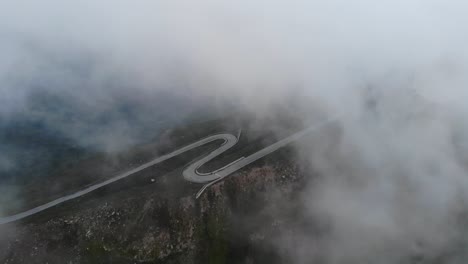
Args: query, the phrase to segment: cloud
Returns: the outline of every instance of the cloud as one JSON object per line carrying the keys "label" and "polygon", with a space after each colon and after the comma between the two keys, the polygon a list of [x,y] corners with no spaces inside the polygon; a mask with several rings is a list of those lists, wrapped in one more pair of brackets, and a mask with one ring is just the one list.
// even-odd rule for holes
{"label": "cloud", "polygon": [[[0,118],[6,122],[25,116],[39,120],[84,146],[98,146],[110,150],[123,148],[141,136],[135,129],[156,120],[168,119],[181,120],[197,106],[208,104],[220,107],[231,103],[258,115],[286,102],[289,97],[299,98],[306,107],[322,109],[331,115],[342,114],[342,134],[330,160],[326,159],[320,149],[310,148],[300,149],[306,159],[324,177],[304,194],[304,218],[320,218],[330,226],[327,237],[319,241],[329,263],[351,263],[365,260],[381,262],[383,254],[393,260],[419,252],[436,255],[458,239],[456,217],[466,201],[467,110],[468,22],[464,13],[468,5],[461,1],[319,1],[237,1],[233,2],[176,0],[135,2],[119,1],[82,1],[75,3],[56,1],[29,2],[17,1],[5,4],[0,13],[0,65]],[[316,255],[300,254],[294,259],[298,263],[305,263]],[[173,105],[166,98],[176,98]]]}

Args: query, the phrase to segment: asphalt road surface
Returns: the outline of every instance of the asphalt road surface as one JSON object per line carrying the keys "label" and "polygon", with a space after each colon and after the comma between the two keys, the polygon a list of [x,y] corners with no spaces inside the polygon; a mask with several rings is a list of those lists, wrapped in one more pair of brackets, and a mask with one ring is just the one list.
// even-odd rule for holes
{"label": "asphalt road surface", "polygon": [[224,143],[218,148],[206,156],[190,164],[182,173],[184,178],[188,181],[196,183],[206,183],[197,194],[197,198],[202,194],[204,190],[213,184],[220,181],[234,172],[290,143],[298,140],[307,134],[314,132],[337,120],[337,118],[332,118],[318,124],[311,126],[281,140],[250,155],[236,160],[221,168],[208,173],[202,173],[198,172],[198,168],[235,145],[238,141],[238,137],[231,134],[218,134],[210,136],[193,143],[141,165],[126,172],[115,176],[105,181],[88,187],[73,194],[67,195],[47,203],[17,214],[0,218],[0,224],[4,224],[19,220],[35,214],[62,203],[82,196],[107,185],[132,175],[140,171],[164,161],[190,150],[216,140],[223,139]]}

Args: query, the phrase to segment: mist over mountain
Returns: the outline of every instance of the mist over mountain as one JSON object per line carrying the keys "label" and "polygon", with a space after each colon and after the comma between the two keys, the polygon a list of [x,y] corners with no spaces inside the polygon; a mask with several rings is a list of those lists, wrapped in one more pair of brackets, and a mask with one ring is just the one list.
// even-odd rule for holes
{"label": "mist over mountain", "polygon": [[[268,214],[274,235],[260,244],[270,247],[284,263],[385,263],[466,263],[466,215],[468,208],[468,30],[467,3],[455,0],[312,1],[292,0],[219,2],[214,0],[190,1],[83,1],[71,3],[57,0],[34,2],[20,0],[2,4],[0,13],[0,181],[5,181],[2,201],[36,201],[37,190],[23,193],[15,185],[36,177],[47,177],[51,169],[72,168],[71,177],[55,178],[49,182],[72,180],[71,189],[79,187],[72,181],[87,173],[86,185],[92,183],[99,154],[127,153],[125,158],[113,160],[98,172],[104,174],[130,168],[140,159],[136,152],[147,159],[211,133],[247,133],[235,155],[278,140],[300,129],[320,121],[337,118],[333,128],[303,140],[261,167],[238,172],[242,180],[214,185],[206,199],[198,203],[183,192],[187,187],[154,178],[124,182],[114,188],[121,190],[128,186],[128,195],[112,201],[127,201],[122,210],[139,219],[132,210],[128,197],[143,199],[133,185],[157,183],[162,195],[146,191],[158,204],[139,200],[144,215],[164,215],[147,221],[168,232],[154,233],[143,241],[164,241],[175,236],[179,214],[198,221],[187,225],[189,237],[206,234],[220,239],[207,240],[216,256],[201,258],[218,260],[221,249],[214,247],[229,238],[216,236],[237,217],[253,225],[263,222],[262,216],[243,214],[235,201],[248,202],[240,190],[250,190],[249,179],[268,174],[264,183],[289,198],[271,195],[268,206],[251,210]],[[165,167],[153,169],[163,178],[179,169],[208,150],[204,149],[173,160]],[[103,221],[93,219],[76,228],[84,253],[91,239],[86,227]],[[168,206],[176,195],[198,210],[180,213],[178,205]],[[282,182],[283,168],[301,168],[288,170],[289,188],[267,184]],[[123,246],[119,244],[113,254],[141,256],[134,248],[118,251]],[[85,173],[73,166],[87,158],[91,159]],[[95,210],[105,198],[98,196],[88,200],[97,203]],[[203,247],[188,243],[181,251]],[[229,115],[234,119],[222,118],[213,123],[201,122]],[[291,212],[289,222],[280,217],[284,211]],[[174,256],[159,247],[158,256]],[[24,228],[39,229],[45,225],[34,223]],[[108,244],[99,245],[99,254],[105,254]],[[251,225],[231,228],[233,233]],[[199,212],[214,207],[211,215]],[[0,204],[0,212],[12,210]],[[68,213],[81,212],[76,205]],[[252,184],[260,195],[262,188]],[[166,132],[175,126],[183,129]]]}
{"label": "mist over mountain", "polygon": [[14,178],[18,180],[25,180],[29,175],[36,177],[40,174],[47,174],[49,170],[63,162],[83,159],[88,154],[99,152],[114,153],[138,144],[144,143],[160,134],[162,130],[174,127],[183,123],[187,120],[209,119],[217,116],[209,113],[207,107],[179,97],[174,97],[169,94],[161,94],[154,98],[154,104],[139,104],[126,98],[116,99],[113,107],[96,113],[82,109],[73,101],[69,98],[62,98],[46,92],[38,93],[29,98],[28,108],[11,116],[1,124],[0,143],[3,149],[2,160],[0,167],[2,171],[2,180]]}

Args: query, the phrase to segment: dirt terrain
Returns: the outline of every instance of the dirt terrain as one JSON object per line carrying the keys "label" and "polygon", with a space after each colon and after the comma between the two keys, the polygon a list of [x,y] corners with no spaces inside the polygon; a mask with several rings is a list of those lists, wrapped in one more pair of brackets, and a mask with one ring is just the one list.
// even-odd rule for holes
{"label": "dirt terrain", "polygon": [[[84,196],[19,221],[1,226],[0,259],[1,263],[237,263],[282,262],[273,242],[278,232],[288,226],[293,226],[298,208],[291,207],[306,183],[303,171],[295,160],[296,153],[292,147],[286,147],[238,171],[223,181],[209,188],[199,199],[195,199],[195,194],[201,186],[185,181],[181,175],[182,169],[191,161],[218,147],[219,142],[213,142],[150,168]],[[221,131],[235,130],[239,128],[217,121],[211,121],[169,131],[150,144],[142,145],[111,158],[96,156],[95,160],[89,159],[82,162],[77,171],[75,166],[64,170],[65,174],[52,174],[47,178],[23,190],[24,196],[23,208],[37,204],[97,180],[105,179],[105,174],[134,166],[159,154],[203,136]],[[235,147],[205,165],[201,170],[216,168],[259,149],[294,131],[299,125],[291,119],[288,126],[271,131],[260,131],[261,122],[271,122],[266,119],[255,122],[238,120],[234,124],[242,124],[243,130],[241,139]],[[111,166],[111,161],[117,165]]]}
{"label": "dirt terrain", "polygon": [[[302,185],[304,180],[297,165],[278,158],[289,150],[285,150],[268,159],[248,167],[209,189],[202,197],[196,200],[194,194],[195,186],[187,186],[176,191],[172,191],[179,180],[174,180],[181,170],[168,173],[153,183],[144,185],[135,184],[133,188],[114,188],[112,194],[97,193],[90,197],[78,200],[16,224],[2,227],[6,234],[1,241],[1,247],[6,249],[0,255],[3,263],[187,263],[255,263],[278,260],[274,253],[274,234],[286,226],[293,225],[295,208],[283,206],[277,202],[282,200],[284,205],[291,204]],[[140,181],[148,180],[152,173],[148,171],[148,175],[142,175]]]}

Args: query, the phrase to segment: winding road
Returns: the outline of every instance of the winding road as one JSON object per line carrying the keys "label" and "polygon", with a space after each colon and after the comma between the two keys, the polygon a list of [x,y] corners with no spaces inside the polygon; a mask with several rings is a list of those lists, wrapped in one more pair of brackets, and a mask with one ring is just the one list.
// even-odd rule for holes
{"label": "winding road", "polygon": [[100,188],[127,177],[147,168],[169,159],[190,150],[214,141],[220,139],[225,140],[221,146],[204,157],[190,164],[182,173],[186,181],[197,183],[203,183],[205,184],[197,194],[196,199],[200,196],[206,188],[220,181],[234,172],[290,143],[299,139],[309,133],[316,131],[329,124],[337,120],[337,118],[332,118],[318,124],[311,126],[300,131],[258,151],[246,157],[242,157],[234,161],[223,167],[208,173],[202,173],[198,172],[199,168],[206,163],[229,149],[237,143],[240,135],[240,133],[236,136],[226,133],[213,135],[205,138],[157,158],[121,174],[119,174],[105,181],[88,187],[73,194],[67,195],[47,203],[17,214],[0,218],[0,225],[16,221],[35,214],[62,203],[80,197]]}

